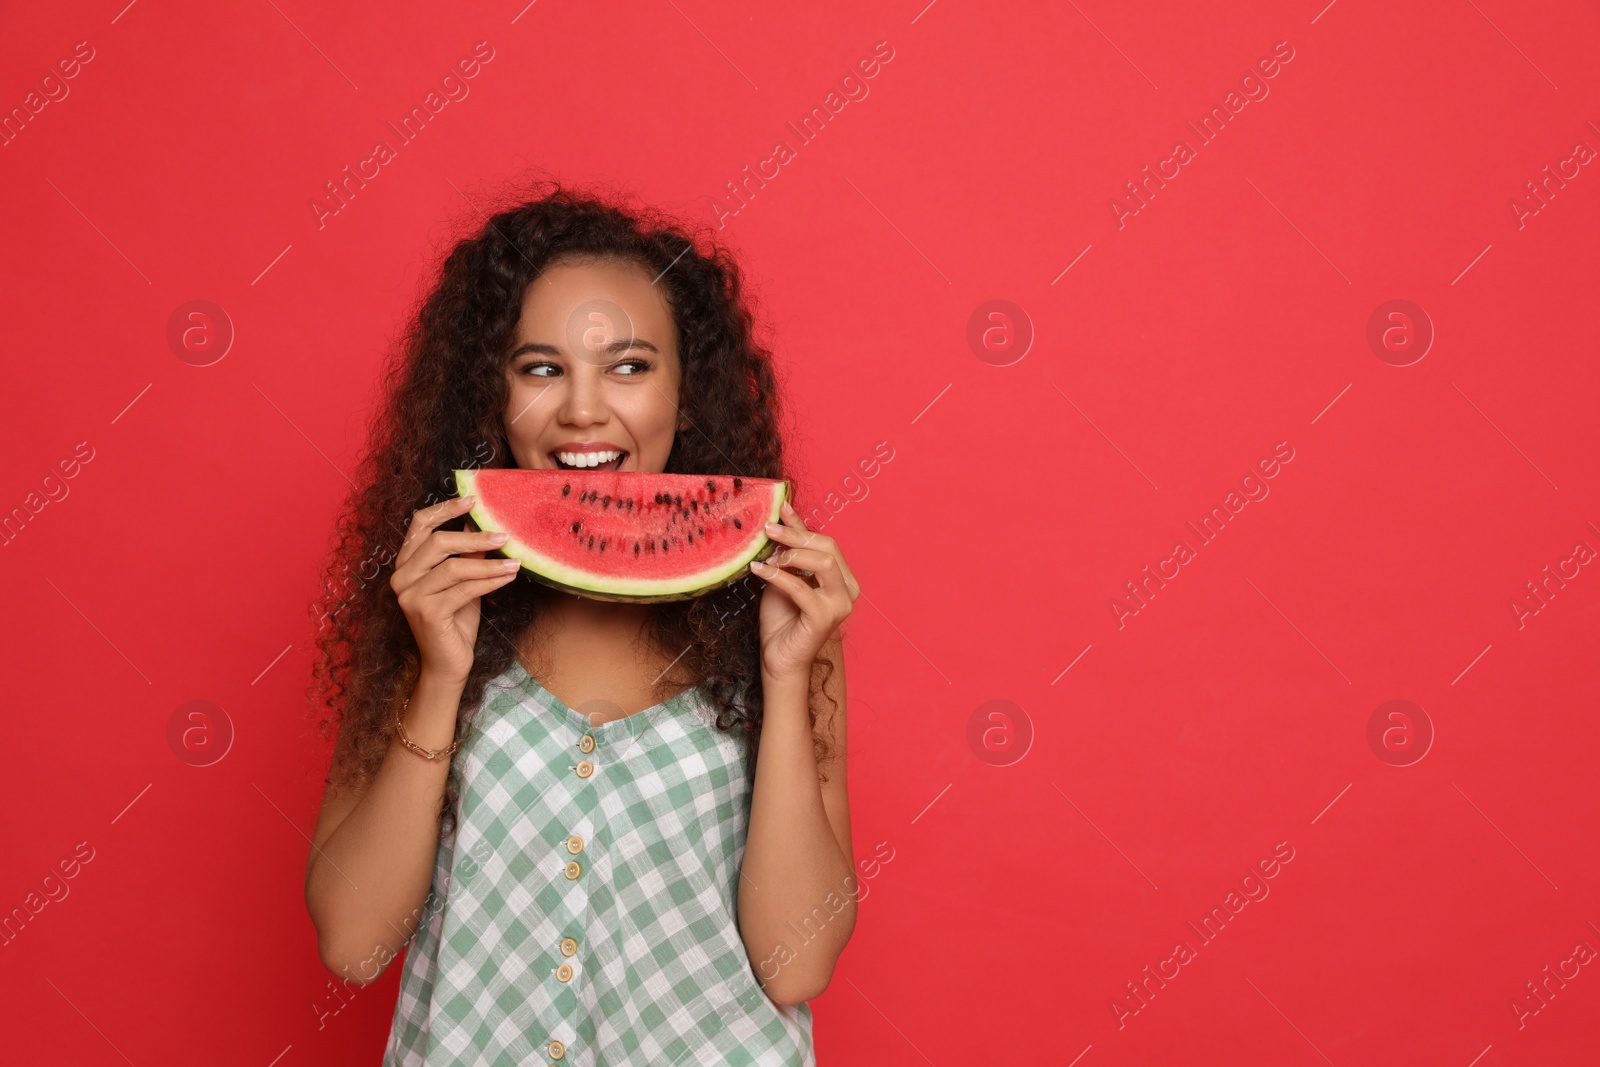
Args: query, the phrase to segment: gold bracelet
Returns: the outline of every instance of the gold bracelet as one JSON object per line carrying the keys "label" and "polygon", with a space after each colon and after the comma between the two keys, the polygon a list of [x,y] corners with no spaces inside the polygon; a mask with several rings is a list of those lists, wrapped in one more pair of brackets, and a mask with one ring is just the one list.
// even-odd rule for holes
{"label": "gold bracelet", "polygon": [[435,750],[429,750],[413,742],[406,736],[401,718],[409,705],[409,697],[403,705],[401,710],[396,717],[396,725],[399,739],[403,745],[430,761],[438,761],[447,759],[457,751],[462,740],[458,738],[447,747]]}

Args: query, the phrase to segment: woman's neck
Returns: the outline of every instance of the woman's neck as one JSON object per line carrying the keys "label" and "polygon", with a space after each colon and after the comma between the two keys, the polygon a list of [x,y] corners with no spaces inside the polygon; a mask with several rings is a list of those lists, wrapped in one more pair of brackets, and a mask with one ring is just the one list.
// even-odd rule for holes
{"label": "woman's neck", "polygon": [[613,647],[618,644],[630,645],[639,638],[652,613],[653,606],[602,601],[541,587],[536,594],[538,598],[535,619],[523,647],[528,650],[550,642],[541,639],[560,634],[564,643],[574,641],[579,643],[602,642]]}
{"label": "woman's neck", "polygon": [[[600,601],[550,589],[540,589],[534,619],[519,643],[519,658],[526,669],[543,684],[566,679],[574,662],[585,662],[591,669],[625,678],[643,673],[646,678],[658,680],[678,657],[649,646],[651,638],[646,629],[656,605]],[[576,689],[586,688],[582,682],[573,684]]]}

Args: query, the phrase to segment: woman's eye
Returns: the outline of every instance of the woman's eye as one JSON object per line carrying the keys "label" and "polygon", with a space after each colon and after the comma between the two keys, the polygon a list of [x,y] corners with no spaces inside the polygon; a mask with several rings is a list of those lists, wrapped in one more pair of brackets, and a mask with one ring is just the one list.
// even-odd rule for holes
{"label": "woman's eye", "polygon": [[[523,366],[519,371],[520,375],[547,377],[561,373],[561,369],[558,365],[547,362],[531,362]],[[636,376],[651,369],[651,364],[645,360],[634,359],[623,361],[615,366],[625,376]],[[639,368],[632,371],[624,371],[623,368]],[[540,373],[546,370],[551,373]]]}

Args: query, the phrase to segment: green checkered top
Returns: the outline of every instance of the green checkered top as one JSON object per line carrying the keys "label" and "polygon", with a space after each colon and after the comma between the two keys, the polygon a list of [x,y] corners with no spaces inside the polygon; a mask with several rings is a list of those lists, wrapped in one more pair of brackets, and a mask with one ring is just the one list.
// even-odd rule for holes
{"label": "green checkered top", "polygon": [[696,687],[642,712],[597,725],[553,696],[514,661],[488,688],[451,767],[460,795],[454,826],[440,838],[431,893],[405,960],[383,1067],[579,1067],[739,1065],[815,1065],[810,1006],[776,1006],[760,988],[735,923],[739,871],[746,840],[752,781],[746,744],[715,728],[703,687]]}

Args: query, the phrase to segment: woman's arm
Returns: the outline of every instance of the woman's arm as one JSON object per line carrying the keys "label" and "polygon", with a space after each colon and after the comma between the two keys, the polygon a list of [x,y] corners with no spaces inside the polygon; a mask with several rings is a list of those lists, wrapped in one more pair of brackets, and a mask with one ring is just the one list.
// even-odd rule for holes
{"label": "woman's arm", "polygon": [[[365,986],[379,976],[423,920],[433,874],[440,829],[438,815],[450,760],[431,761],[405,749],[396,737],[371,783],[362,791],[329,789],[325,794],[308,861],[305,886],[306,906],[318,933],[319,955],[327,968]],[[415,743],[434,750],[451,744],[463,684],[421,677],[406,713],[406,733]]]}
{"label": "woman's arm", "polygon": [[738,899],[740,932],[753,966],[770,999],[782,1005],[797,1004],[819,995],[828,985],[836,962],[853,931],[858,896],[846,785],[846,712],[842,640],[837,629],[817,656],[835,664],[817,708],[817,732],[827,735],[831,757],[821,766],[829,781],[820,783],[809,718],[808,678],[800,676],[771,677],[763,670],[764,715]]}
{"label": "woman's arm", "polygon": [[[308,857],[305,890],[306,907],[317,930],[320,956],[330,970],[350,972],[361,985],[374,980],[437,902],[428,900],[440,832],[440,805],[447,786],[450,759],[429,759],[404,747],[397,736],[391,739],[383,761],[365,789],[327,790]],[[504,536],[482,531],[444,531],[437,527],[464,513],[472,498],[456,497],[415,512],[389,582],[418,646],[421,662],[416,683],[404,716],[406,737],[429,751],[447,748],[456,732],[459,705],[473,664],[481,597],[511,581],[519,570],[515,562],[483,558]]]}

